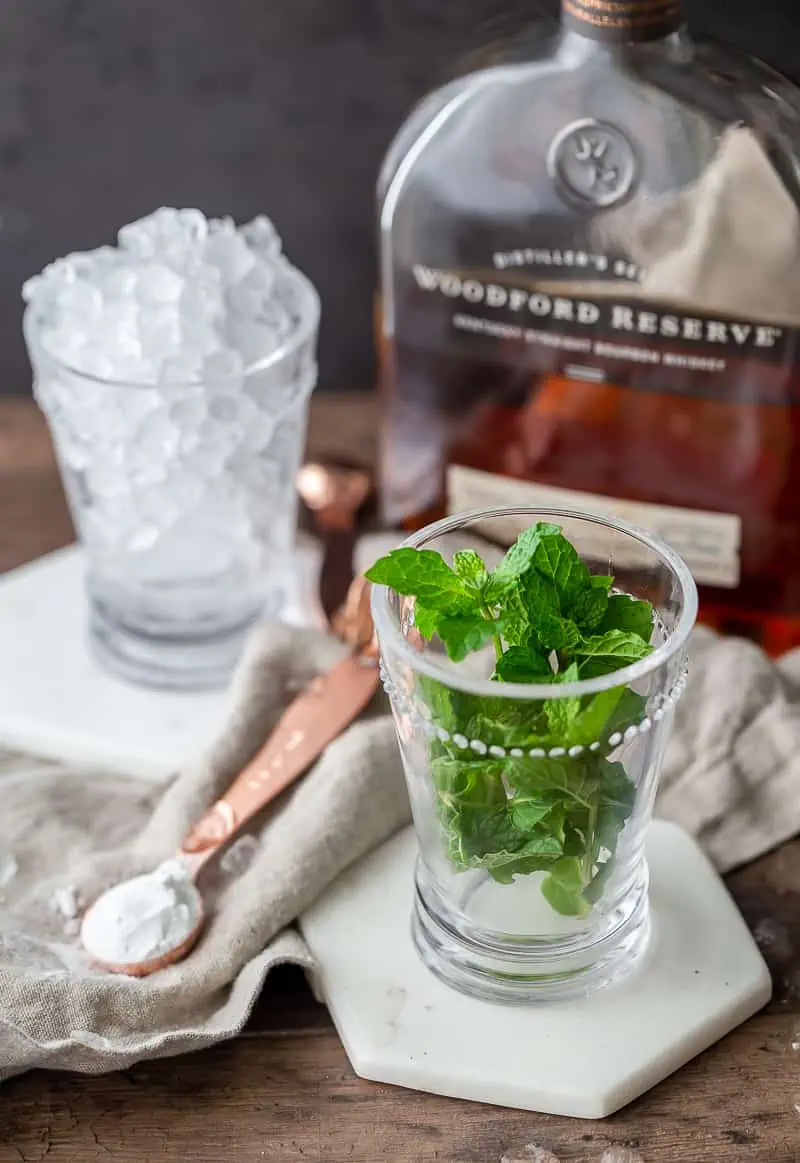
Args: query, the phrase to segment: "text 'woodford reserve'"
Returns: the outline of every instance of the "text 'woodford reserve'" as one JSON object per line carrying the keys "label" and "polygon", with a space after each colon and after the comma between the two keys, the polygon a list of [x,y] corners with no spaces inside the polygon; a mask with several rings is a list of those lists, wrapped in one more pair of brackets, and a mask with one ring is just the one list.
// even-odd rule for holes
{"label": "text 'woodford reserve'", "polygon": [[526,312],[538,319],[550,319],[556,322],[606,330],[744,348],[770,349],[776,347],[784,335],[784,328],[744,321],[723,320],[661,312],[634,304],[600,300],[580,299],[494,284],[417,264],[413,268],[415,281],[421,290],[438,293],[447,298],[514,314]]}

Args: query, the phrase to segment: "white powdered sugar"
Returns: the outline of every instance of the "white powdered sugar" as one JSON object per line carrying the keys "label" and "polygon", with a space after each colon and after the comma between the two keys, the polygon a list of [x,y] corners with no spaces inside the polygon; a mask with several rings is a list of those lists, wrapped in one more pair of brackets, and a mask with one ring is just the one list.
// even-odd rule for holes
{"label": "white powdered sugar", "polygon": [[74,921],[80,914],[80,904],[78,892],[74,885],[68,885],[53,891],[49,902],[51,910],[65,921]]}
{"label": "white powdered sugar", "polygon": [[132,965],[160,958],[182,944],[197,927],[202,917],[201,899],[185,866],[179,860],[170,860],[153,872],[139,876],[115,886],[100,897],[85,916],[81,929],[81,940],[87,952],[99,962],[116,966]]}
{"label": "white powdered sugar", "polygon": [[281,241],[271,221],[262,215],[238,229],[231,218],[207,219],[200,210],[164,208],[119,229],[117,247],[106,246],[60,258],[24,284],[23,298],[36,312],[42,342],[50,354],[74,370],[104,380],[143,384],[187,384],[215,379],[238,380],[245,369],[275,353],[296,325],[288,264],[281,252]]}
{"label": "white powdered sugar", "polygon": [[0,853],[0,889],[7,887],[15,878],[19,870],[18,863],[13,853]]}

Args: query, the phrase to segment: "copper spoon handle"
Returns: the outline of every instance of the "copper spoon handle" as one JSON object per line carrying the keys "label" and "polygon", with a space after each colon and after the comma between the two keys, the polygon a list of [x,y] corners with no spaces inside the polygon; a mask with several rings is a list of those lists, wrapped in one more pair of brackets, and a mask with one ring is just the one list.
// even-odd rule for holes
{"label": "copper spoon handle", "polygon": [[213,805],[185,839],[177,855],[189,865],[193,876],[249,821],[305,771],[320,754],[362,711],[377,689],[379,680],[376,651],[369,645],[316,678],[287,708],[261,750],[243,770],[223,796]]}

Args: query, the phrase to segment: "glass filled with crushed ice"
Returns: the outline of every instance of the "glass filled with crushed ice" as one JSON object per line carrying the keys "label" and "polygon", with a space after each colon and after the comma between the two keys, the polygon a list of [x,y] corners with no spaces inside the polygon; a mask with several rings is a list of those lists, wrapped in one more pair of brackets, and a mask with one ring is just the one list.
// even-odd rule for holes
{"label": "glass filled with crushed ice", "polygon": [[280,615],[289,586],[296,517],[295,477],[305,440],[307,401],[315,384],[319,299],[311,283],[283,257],[275,227],[263,216],[238,229],[230,219],[208,220],[199,211],[164,209],[120,229],[118,245],[60,259],[25,284],[25,334],[34,373],[34,393],[49,421],[75,525],[86,553],[91,642],[104,665],[134,681],[163,687],[196,688],[224,685],[237,661],[246,631],[258,617]]}

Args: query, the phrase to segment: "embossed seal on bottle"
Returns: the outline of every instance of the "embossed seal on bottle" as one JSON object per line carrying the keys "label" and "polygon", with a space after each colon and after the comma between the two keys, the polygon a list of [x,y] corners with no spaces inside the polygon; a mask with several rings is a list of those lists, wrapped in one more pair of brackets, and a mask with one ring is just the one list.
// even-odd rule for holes
{"label": "embossed seal on bottle", "polygon": [[566,125],[553,139],[548,152],[548,169],[560,192],[570,201],[589,208],[607,209],[624,201],[633,190],[638,174],[638,166],[635,150],[623,131],[612,124],[591,119],[584,119]]}

